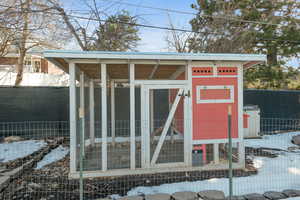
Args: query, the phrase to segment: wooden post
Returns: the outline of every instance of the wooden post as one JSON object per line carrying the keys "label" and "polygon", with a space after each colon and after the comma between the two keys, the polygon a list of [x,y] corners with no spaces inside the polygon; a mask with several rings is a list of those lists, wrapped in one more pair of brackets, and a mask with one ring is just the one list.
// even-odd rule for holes
{"label": "wooden post", "polygon": [[150,133],[152,134],[154,130],[154,90],[150,90],[149,92],[150,98],[150,104],[149,102],[150,110]]}
{"label": "wooden post", "polygon": [[111,94],[110,96],[111,100],[111,132],[112,142],[112,146],[115,146],[115,83],[112,79],[110,86],[112,87],[110,88]]}
{"label": "wooden post", "polygon": [[101,123],[102,127],[102,171],[107,171],[107,91],[106,72],[106,64],[102,63],[101,66],[101,97],[102,103],[101,107],[102,113],[101,112],[102,117],[102,121],[101,119],[102,125]]}
{"label": "wooden post", "polygon": [[95,143],[95,116],[94,111],[95,113],[94,108],[94,81],[92,80],[90,80],[89,85],[89,106],[90,122],[90,143],[93,147]]}
{"label": "wooden post", "polygon": [[193,146],[192,142],[193,132],[193,119],[192,96],[193,95],[192,88],[192,62],[188,61],[185,68],[185,79],[188,80],[188,89],[186,92],[190,94],[185,98],[184,99],[185,108],[184,111],[184,158],[185,162],[188,166],[192,166],[192,152]]}
{"label": "wooden post", "polygon": [[83,156],[85,153],[85,127],[86,129],[85,124],[85,91],[84,93],[85,87],[85,83],[84,74],[82,71],[80,74],[80,108],[82,111],[82,130],[81,132],[83,140],[82,143],[83,141]]}
{"label": "wooden post", "polygon": [[135,129],[135,86],[134,82],[135,78],[135,65],[131,63],[129,67],[130,88],[130,169],[135,169]]}
{"label": "wooden post", "polygon": [[239,165],[243,166],[241,167],[244,168],[245,168],[245,150],[244,141],[244,137],[243,130],[244,132],[243,123],[243,66],[241,63],[238,67],[238,120],[238,133],[240,141],[238,144],[238,151]]}
{"label": "wooden post", "polygon": [[69,73],[70,77],[69,86],[69,103],[70,127],[70,173],[75,173],[76,171],[76,160],[77,156],[76,156],[77,136],[77,121],[78,117],[77,113],[76,84],[76,71],[77,71],[75,63],[69,63]]}

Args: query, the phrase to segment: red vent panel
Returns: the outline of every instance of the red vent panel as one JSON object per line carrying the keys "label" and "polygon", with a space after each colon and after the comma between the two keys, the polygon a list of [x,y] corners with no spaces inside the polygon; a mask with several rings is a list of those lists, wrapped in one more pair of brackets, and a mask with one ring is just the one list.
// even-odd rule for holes
{"label": "red vent panel", "polygon": [[237,75],[237,68],[235,67],[218,67],[217,70],[218,75]]}
{"label": "red vent panel", "polygon": [[193,67],[192,70],[192,75],[195,76],[212,76],[213,74],[213,68],[211,67]]}

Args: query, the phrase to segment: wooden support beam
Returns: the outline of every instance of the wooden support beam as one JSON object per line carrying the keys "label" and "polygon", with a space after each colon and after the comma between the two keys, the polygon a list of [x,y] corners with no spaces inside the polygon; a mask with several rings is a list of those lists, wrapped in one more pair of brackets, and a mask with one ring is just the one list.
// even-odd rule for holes
{"label": "wooden support beam", "polygon": [[148,79],[152,79],[154,76],[159,66],[160,65],[156,64],[151,72],[151,73],[148,78]]}
{"label": "wooden support beam", "polygon": [[93,147],[95,143],[95,113],[94,106],[95,108],[94,103],[94,82],[95,81],[91,80],[89,82],[89,106],[90,122],[90,143]]}
{"label": "wooden support beam", "polygon": [[169,79],[172,80],[176,80],[184,71],[185,73],[186,67],[184,66],[179,67],[172,75],[171,75]]}
{"label": "wooden support beam", "polygon": [[184,160],[187,166],[192,166],[192,157],[193,141],[192,136],[193,138],[193,110],[192,106],[193,104],[192,99],[193,94],[192,93],[192,63],[193,62],[189,61],[186,63],[185,70],[185,80],[187,80],[188,88],[189,95],[189,97],[184,99],[184,103],[186,104],[187,109],[184,109],[184,150],[185,148],[184,155]]}
{"label": "wooden support beam", "polygon": [[[80,75],[80,108],[83,114],[82,119],[82,130],[81,132],[83,136],[80,138],[84,138],[83,139],[82,143],[85,144],[85,127],[86,129],[85,125],[86,127],[85,120],[85,91],[84,93],[85,87],[85,83],[84,72],[81,72]],[[83,145],[83,154],[85,154],[85,145]]]}
{"label": "wooden support beam", "polygon": [[115,146],[115,84],[114,80],[111,80],[110,88],[111,96],[110,94],[111,106],[111,133],[112,141],[112,145]]}
{"label": "wooden support beam", "polygon": [[154,90],[151,90],[149,91],[150,99],[149,105],[150,109],[150,132],[151,134],[154,130]]}
{"label": "wooden support beam", "polygon": [[102,114],[101,112],[102,117],[102,121],[101,119],[102,125],[101,123],[102,127],[102,171],[107,171],[107,92],[106,69],[106,64],[101,63],[101,101],[101,106]]}
{"label": "wooden support beam", "polygon": [[239,163],[244,167],[245,167],[245,150],[244,141],[244,137],[243,130],[244,132],[243,123],[243,66],[241,63],[238,67],[238,120],[238,131],[239,139],[242,141],[238,143],[238,144]]}
{"label": "wooden support beam", "polygon": [[129,67],[130,89],[130,167],[131,169],[135,169],[135,147],[136,146],[135,143],[135,86],[134,82],[135,78],[135,66],[134,64],[130,64]]}
{"label": "wooden support beam", "polygon": [[76,171],[76,158],[79,156],[76,156],[77,136],[77,131],[78,133],[77,126],[77,119],[78,119],[76,93],[76,67],[74,63],[69,63],[69,73],[70,77],[69,84],[69,101],[70,129],[70,173],[75,173]]}

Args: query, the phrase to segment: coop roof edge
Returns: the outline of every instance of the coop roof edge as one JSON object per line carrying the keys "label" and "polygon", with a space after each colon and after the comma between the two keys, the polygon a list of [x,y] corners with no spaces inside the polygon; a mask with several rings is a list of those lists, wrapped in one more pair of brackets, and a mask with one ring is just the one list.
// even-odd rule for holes
{"label": "coop roof edge", "polygon": [[42,55],[46,58],[53,58],[86,59],[112,59],[145,60],[181,60],[204,61],[247,61],[266,62],[266,56],[259,54],[234,54],[212,53],[187,53],[165,52],[123,52],[101,51],[88,51],[66,50],[45,50]]}

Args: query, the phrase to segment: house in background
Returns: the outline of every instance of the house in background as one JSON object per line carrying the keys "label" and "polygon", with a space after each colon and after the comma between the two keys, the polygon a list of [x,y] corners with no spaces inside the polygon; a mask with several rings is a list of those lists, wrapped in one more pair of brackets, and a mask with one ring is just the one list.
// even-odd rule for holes
{"label": "house in background", "polygon": [[[25,58],[24,63],[24,69],[23,80],[21,83],[22,86],[67,86],[68,82],[68,77],[66,73],[55,65],[35,53],[28,53]],[[18,60],[18,53],[11,52],[0,58],[0,86],[9,86],[14,85],[16,74],[16,67]]]}
{"label": "house in background", "polygon": [[[43,73],[59,75],[64,73],[63,71],[53,64],[44,59],[40,56],[31,54],[27,54],[25,59],[24,66],[24,72],[35,73]],[[18,59],[18,54],[14,53],[9,53],[3,57],[0,57],[0,71],[8,71],[15,72],[16,66]]]}

